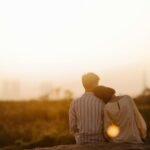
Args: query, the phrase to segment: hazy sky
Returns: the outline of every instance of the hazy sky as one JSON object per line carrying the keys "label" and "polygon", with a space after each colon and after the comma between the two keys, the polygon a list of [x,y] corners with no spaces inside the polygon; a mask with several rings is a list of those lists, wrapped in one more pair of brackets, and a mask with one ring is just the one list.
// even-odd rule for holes
{"label": "hazy sky", "polygon": [[136,93],[140,91],[142,86],[142,73],[145,69],[148,75],[150,71],[149,67],[150,63],[150,4],[150,0],[68,0],[1,0],[0,3],[0,79],[18,79],[27,84],[27,82],[34,84],[34,82],[49,81],[55,84],[72,88],[76,93],[81,91],[80,78],[81,74],[89,71],[93,71],[101,75],[103,84],[114,86],[121,93],[127,92],[130,94]]}

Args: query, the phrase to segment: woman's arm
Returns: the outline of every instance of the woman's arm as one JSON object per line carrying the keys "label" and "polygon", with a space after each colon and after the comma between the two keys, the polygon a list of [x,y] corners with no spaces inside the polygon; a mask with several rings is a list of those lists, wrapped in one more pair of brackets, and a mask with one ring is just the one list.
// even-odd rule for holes
{"label": "woman's arm", "polygon": [[75,110],[74,101],[73,101],[70,106],[69,113],[69,123],[70,131],[73,135],[74,134],[78,132],[77,125],[77,121],[76,114]]}
{"label": "woman's arm", "polygon": [[133,106],[135,117],[136,123],[139,131],[142,139],[145,140],[147,135],[147,126],[145,121],[143,117],[139,111],[134,101],[133,99],[132,101],[132,97],[131,99]]}
{"label": "woman's arm", "polygon": [[107,133],[108,128],[109,128],[112,123],[112,121],[110,117],[108,116],[110,116],[108,111],[106,107],[105,106],[104,113],[104,136],[107,141],[110,141],[111,140]]}

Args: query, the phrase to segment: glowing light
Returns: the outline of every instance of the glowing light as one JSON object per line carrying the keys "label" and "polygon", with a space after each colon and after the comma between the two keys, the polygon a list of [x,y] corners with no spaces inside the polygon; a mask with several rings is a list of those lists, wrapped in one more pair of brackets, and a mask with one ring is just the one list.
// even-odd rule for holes
{"label": "glowing light", "polygon": [[120,131],[119,127],[113,124],[114,125],[109,126],[107,130],[107,133],[109,137],[114,138],[118,136],[120,132]]}

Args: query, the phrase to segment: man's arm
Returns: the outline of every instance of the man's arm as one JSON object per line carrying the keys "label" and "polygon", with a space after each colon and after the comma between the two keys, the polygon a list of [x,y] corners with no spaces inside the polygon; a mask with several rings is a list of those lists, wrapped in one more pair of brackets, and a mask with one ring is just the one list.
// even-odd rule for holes
{"label": "man's arm", "polygon": [[104,125],[104,110],[105,104],[102,100],[102,105],[101,109],[102,113],[102,123],[101,124],[102,128],[102,132],[104,140],[108,141],[107,140],[105,136]]}
{"label": "man's arm", "polygon": [[75,109],[74,101],[73,101],[70,106],[69,113],[69,125],[70,131],[72,134],[76,134],[74,133],[78,132],[77,125],[77,119]]}

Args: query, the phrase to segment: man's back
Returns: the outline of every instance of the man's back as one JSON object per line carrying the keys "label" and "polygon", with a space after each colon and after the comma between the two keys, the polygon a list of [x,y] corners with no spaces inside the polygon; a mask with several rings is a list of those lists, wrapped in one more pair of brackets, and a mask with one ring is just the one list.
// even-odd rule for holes
{"label": "man's back", "polygon": [[103,101],[99,99],[91,92],[86,92],[82,97],[72,102],[69,113],[70,129],[73,130],[74,130],[77,143],[79,144],[92,143],[97,143],[101,141],[103,141],[103,130],[102,132],[103,126],[103,111],[104,105]]}

